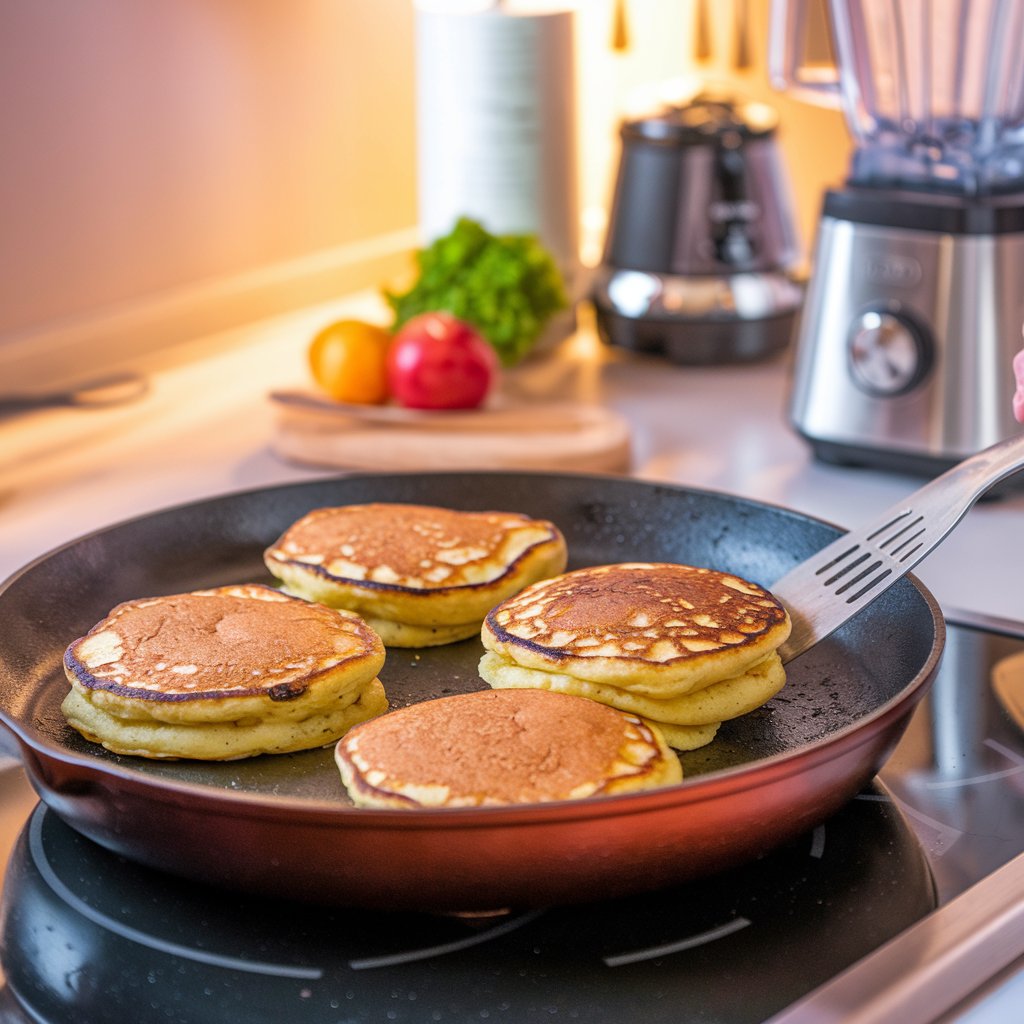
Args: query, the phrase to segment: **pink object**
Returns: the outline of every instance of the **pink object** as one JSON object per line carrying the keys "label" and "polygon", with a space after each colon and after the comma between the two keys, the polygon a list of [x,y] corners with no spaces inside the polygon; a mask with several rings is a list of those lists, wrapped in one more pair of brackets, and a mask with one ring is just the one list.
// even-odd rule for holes
{"label": "pink object", "polygon": [[1013,410],[1016,421],[1024,423],[1024,349],[1014,357],[1013,364],[1016,377],[1016,390],[1013,400]]}

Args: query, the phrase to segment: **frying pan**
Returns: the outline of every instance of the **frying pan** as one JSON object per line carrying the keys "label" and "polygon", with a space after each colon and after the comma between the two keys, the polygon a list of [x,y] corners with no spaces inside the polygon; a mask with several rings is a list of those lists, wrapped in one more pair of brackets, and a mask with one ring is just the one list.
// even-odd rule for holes
{"label": "frying pan", "polygon": [[[845,626],[787,666],[788,684],[765,708],[723,725],[712,745],[683,755],[684,782],[663,789],[588,800],[503,807],[415,810],[356,809],[345,797],[330,748],[226,763],[164,762],[114,755],[86,741],[67,726],[58,707],[68,689],[61,666],[64,649],[121,601],[240,581],[268,581],[261,551],[295,520],[314,507],[371,501],[393,501],[519,511],[554,520],[567,536],[571,567],[629,560],[676,561],[735,573],[767,586],[841,533],[836,527],[794,512],[718,493],[616,477],[485,472],[354,476],[232,494],[134,519],[89,535],[43,557],[10,580],[0,595],[0,719],[18,740],[28,775],[43,801],[77,831],[126,858],[189,878],[263,894],[338,905],[443,912],[485,911],[607,898],[706,875],[755,857],[819,824],[857,793],[884,763],[934,676],[944,640],[944,623],[933,597],[909,575]],[[476,673],[482,647],[477,638],[425,651],[390,649],[381,676],[393,706],[485,686]]]}

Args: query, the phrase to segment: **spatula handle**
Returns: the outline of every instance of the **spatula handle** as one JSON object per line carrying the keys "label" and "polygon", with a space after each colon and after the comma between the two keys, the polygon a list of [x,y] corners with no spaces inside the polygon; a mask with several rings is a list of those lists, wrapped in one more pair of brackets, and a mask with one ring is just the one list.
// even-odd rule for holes
{"label": "spatula handle", "polygon": [[781,578],[770,589],[789,610],[793,621],[793,632],[779,651],[783,661],[788,662],[834,631],[887,590],[939,545],[979,498],[997,484],[1024,467],[1024,434],[1002,441],[964,460],[927,484],[869,524],[843,535]]}

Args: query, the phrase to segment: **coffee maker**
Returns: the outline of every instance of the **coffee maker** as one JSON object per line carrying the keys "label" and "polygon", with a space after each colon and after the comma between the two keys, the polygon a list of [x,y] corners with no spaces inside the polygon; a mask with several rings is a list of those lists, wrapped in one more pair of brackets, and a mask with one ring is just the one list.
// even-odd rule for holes
{"label": "coffee maker", "polygon": [[788,181],[776,140],[777,116],[772,108],[708,86],[684,102],[665,104],[643,116],[623,121],[619,131],[622,147],[602,262],[593,275],[592,295],[599,334],[609,344],[664,357],[677,364],[710,364],[744,362],[768,358],[788,347],[803,293],[795,272],[801,259]]}
{"label": "coffee maker", "polygon": [[805,65],[801,52],[810,15],[809,0],[773,0],[769,60],[773,84],[812,102],[843,108],[855,147],[846,183],[825,195],[805,302],[796,338],[790,416],[821,460],[933,475],[970,454],[1019,431],[1011,411],[1013,354],[1020,348],[1024,308],[1024,62],[1019,57],[1024,31],[1024,0],[826,0],[835,61],[832,68]]}

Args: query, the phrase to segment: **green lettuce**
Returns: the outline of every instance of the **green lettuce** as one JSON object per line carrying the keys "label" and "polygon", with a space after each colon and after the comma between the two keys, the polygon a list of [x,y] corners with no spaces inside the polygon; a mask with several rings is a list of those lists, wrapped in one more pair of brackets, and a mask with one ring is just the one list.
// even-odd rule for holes
{"label": "green lettuce", "polygon": [[495,349],[503,366],[513,366],[530,351],[551,316],[568,305],[563,277],[551,255],[534,234],[493,235],[471,218],[460,218],[448,235],[440,237],[416,253],[418,272],[414,285],[403,294],[384,290],[384,297],[395,313],[395,330],[420,313],[445,311],[472,324]]}

